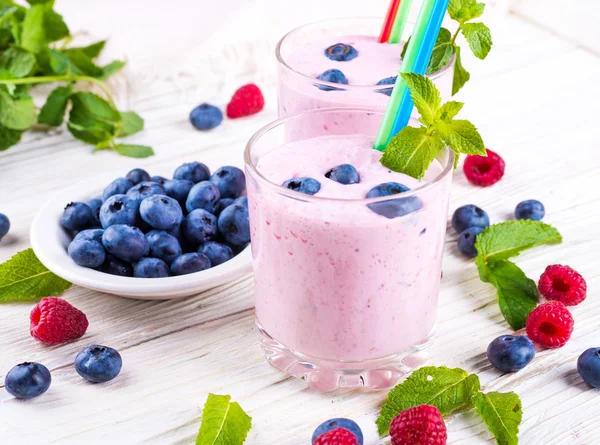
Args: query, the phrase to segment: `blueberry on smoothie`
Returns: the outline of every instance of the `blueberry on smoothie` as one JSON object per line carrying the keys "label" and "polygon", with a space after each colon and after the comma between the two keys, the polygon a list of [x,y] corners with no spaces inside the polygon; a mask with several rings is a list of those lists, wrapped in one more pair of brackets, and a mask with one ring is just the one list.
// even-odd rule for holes
{"label": "blueberry on smoothie", "polygon": [[223,166],[214,172],[210,178],[210,182],[217,186],[219,190],[221,198],[236,198],[242,194],[246,187],[246,182],[244,172],[237,167],[229,166]]}
{"label": "blueberry on smoothie", "polygon": [[169,269],[166,263],[162,260],[158,258],[153,258],[145,257],[147,258],[142,258],[135,264],[133,276],[137,278],[159,278],[166,277],[170,276]]}
{"label": "blueberry on smoothie", "polygon": [[466,205],[458,208],[454,213],[452,217],[451,223],[454,229],[459,233],[463,232],[466,229],[472,227],[479,227],[483,229],[487,228],[490,224],[489,216],[484,210],[474,205]]}
{"label": "blueberry on smoothie", "polygon": [[132,181],[134,185],[136,185],[142,182],[150,182],[152,181],[151,177],[148,172],[143,169],[139,168],[136,168],[127,173],[126,178]]}
{"label": "blueberry on smoothie", "polygon": [[91,225],[92,226],[97,227],[101,226],[99,215],[100,209],[103,203],[104,202],[100,199],[93,199],[87,202],[87,203],[90,208],[91,208],[93,215],[93,219]]}
{"label": "blueberry on smoothie", "polygon": [[355,167],[349,164],[342,164],[333,168],[326,173],[325,177],[341,184],[347,185],[348,184],[355,184],[360,182],[360,176],[358,172]]}
{"label": "blueberry on smoothie", "polygon": [[197,162],[193,162],[189,163],[186,163],[177,168],[174,173],[173,179],[188,180],[196,183],[210,179],[210,171],[207,166],[201,163]]}
{"label": "blueberry on smoothie", "polygon": [[41,364],[33,362],[26,362],[15,366],[7,373],[4,381],[7,392],[13,396],[20,399],[29,399],[40,395],[46,392],[50,386],[51,382],[51,374],[47,367]]}
{"label": "blueberry on smoothie", "polygon": [[[411,197],[395,199],[368,204],[368,207],[374,212],[387,218],[391,219],[403,216],[421,209],[421,202],[417,197],[411,196]],[[373,198],[400,194],[410,190],[406,185],[394,182],[386,182],[378,185],[374,187],[367,193],[366,198]]]}
{"label": "blueberry on smoothie", "polygon": [[9,232],[10,228],[10,222],[7,216],[5,215],[0,213],[0,240]]}
{"label": "blueberry on smoothie", "polygon": [[487,356],[491,364],[497,369],[504,372],[514,372],[522,369],[535,357],[535,349],[531,340],[525,336],[503,335],[490,342],[487,351]]}
{"label": "blueberry on smoothie", "polygon": [[91,225],[94,219],[94,215],[91,208],[87,204],[80,202],[72,202],[67,204],[61,217],[61,223],[63,227],[69,230],[79,231],[84,229]]}
{"label": "blueberry on smoothie", "polygon": [[153,228],[161,230],[172,230],[179,226],[183,219],[183,214],[180,204],[174,199],[164,195],[153,195],[143,200],[140,205],[140,214],[142,219]]}
{"label": "blueberry on smoothie", "polygon": [[203,103],[192,110],[189,117],[190,121],[195,128],[199,130],[210,130],[220,125],[223,119],[223,115],[220,109],[215,106],[205,103]]}
{"label": "blueberry on smoothie", "polygon": [[140,203],[146,198],[156,195],[167,195],[166,191],[164,187],[158,183],[154,182],[142,182],[129,189],[126,195],[129,199]]}
{"label": "blueberry on smoothie", "polygon": [[211,213],[203,209],[196,209],[189,213],[184,220],[181,226],[181,231],[186,240],[195,247],[208,241],[214,240],[217,236],[218,232],[217,223],[217,218]]}
{"label": "blueberry on smoothie", "polygon": [[460,235],[457,241],[457,246],[460,252],[464,255],[470,258],[473,258],[477,256],[477,251],[475,247],[476,238],[478,234],[482,232],[484,229],[480,227],[471,227],[464,230]]}
{"label": "blueberry on smoothie", "polygon": [[234,204],[225,209],[219,216],[218,221],[218,230],[228,243],[238,247],[246,244],[250,241],[250,231],[248,213],[248,209],[242,205]]}
{"label": "blueberry on smoothie", "polygon": [[185,208],[185,204],[190,191],[193,188],[194,184],[192,181],[186,180],[179,180],[175,179],[165,181],[163,185],[165,189],[168,196],[178,201],[183,210]]}
{"label": "blueberry on smoothie", "polygon": [[[390,77],[382,79],[383,80],[378,81],[376,85],[395,85],[397,78],[397,76],[392,76],[394,77]],[[387,95],[387,96],[391,96],[393,90],[393,86],[389,88],[384,88],[377,90],[379,93]]]}
{"label": "blueberry on smoothie", "polygon": [[130,188],[134,186],[134,183],[130,179],[124,178],[117,178],[112,182],[104,189],[102,199],[105,201],[112,196],[119,194],[125,194]]}
{"label": "blueberry on smoothie", "polygon": [[91,382],[97,383],[110,381],[115,378],[120,372],[122,365],[122,359],[120,355],[115,349],[99,345],[92,345],[77,354],[74,363],[76,371],[81,377]]}
{"label": "blueberry on smoothie", "polygon": [[296,177],[283,182],[282,186],[291,190],[309,195],[315,195],[321,189],[321,184],[315,179],[308,177]]}
{"label": "blueberry on smoothie", "polygon": [[149,243],[151,256],[162,260],[169,266],[176,258],[182,254],[182,249],[178,239],[165,231],[154,230],[145,235]]}
{"label": "blueberry on smoothie", "polygon": [[149,251],[149,244],[145,236],[141,230],[136,227],[120,224],[110,226],[106,229],[102,239],[102,243],[107,252],[125,261],[132,263],[147,255]]}
{"label": "blueberry on smoothie", "polygon": [[197,253],[187,253],[178,257],[171,265],[171,273],[174,275],[183,275],[197,272],[211,268],[211,263],[209,258],[206,255]]}
{"label": "blueberry on smoothie", "polygon": [[[317,77],[317,79],[328,82],[347,85],[348,81],[346,77],[343,72],[337,69],[330,69],[325,71]],[[342,88],[337,88],[325,85],[316,84],[320,90],[326,91],[343,90]]]}
{"label": "blueberry on smoothie", "polygon": [[69,245],[67,250],[69,255],[75,263],[83,267],[96,268],[103,264],[106,257],[106,253],[102,243],[95,239],[90,239],[83,237],[76,237]]}
{"label": "blueberry on smoothie", "polygon": [[204,244],[198,249],[198,253],[201,253],[207,256],[210,260],[211,264],[213,267],[221,264],[233,258],[234,254],[231,248],[224,244],[216,242],[211,241]]}
{"label": "blueberry on smoothie", "polygon": [[527,200],[519,203],[515,210],[515,218],[521,220],[528,220],[541,221],[545,215],[545,209],[543,205],[540,201],[534,200]]}
{"label": "blueberry on smoothie", "polygon": [[346,61],[350,61],[354,59],[358,56],[358,52],[353,46],[346,44],[338,43],[331,46],[324,50],[324,55],[330,60],[343,62]]}
{"label": "blueberry on smoothie", "polygon": [[104,202],[99,211],[99,217],[102,227],[105,229],[113,225],[118,224],[136,225],[139,220],[139,206],[138,202],[131,200],[125,195],[113,195]]}
{"label": "blueberry on smoothie", "polygon": [[127,277],[133,277],[133,267],[128,263],[112,255],[106,255],[106,258],[104,262],[98,269],[99,271],[113,275]]}
{"label": "blueberry on smoothie", "polygon": [[197,209],[203,209],[214,214],[216,210],[220,197],[220,193],[218,187],[209,181],[203,181],[194,185],[194,186],[190,191],[186,201],[186,210],[190,212]]}

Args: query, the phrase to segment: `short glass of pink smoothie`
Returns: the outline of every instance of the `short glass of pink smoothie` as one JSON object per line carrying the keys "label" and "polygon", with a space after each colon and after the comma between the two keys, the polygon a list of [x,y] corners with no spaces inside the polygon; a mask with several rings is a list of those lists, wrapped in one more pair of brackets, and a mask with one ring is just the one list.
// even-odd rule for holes
{"label": "short glass of pink smoothie", "polygon": [[[383,114],[373,110],[340,108],[310,111],[277,120],[256,133],[248,143],[245,155],[255,286],[257,324],[266,358],[271,364],[289,374],[305,380],[312,388],[327,391],[341,387],[390,388],[403,376],[426,360],[435,325],[453,160],[452,150],[444,150],[421,181],[385,168],[379,161],[381,153],[371,148]],[[361,176],[358,183],[343,185],[324,176],[331,168],[344,163],[353,165]],[[308,195],[282,187],[285,180],[308,176],[319,181],[321,188],[315,195]],[[409,187],[411,191],[366,200],[369,190],[385,182],[397,182]],[[319,120],[333,123],[329,129],[313,125]],[[349,115],[356,126],[334,124],[340,120],[347,120]],[[313,128],[307,137],[299,128]]]}

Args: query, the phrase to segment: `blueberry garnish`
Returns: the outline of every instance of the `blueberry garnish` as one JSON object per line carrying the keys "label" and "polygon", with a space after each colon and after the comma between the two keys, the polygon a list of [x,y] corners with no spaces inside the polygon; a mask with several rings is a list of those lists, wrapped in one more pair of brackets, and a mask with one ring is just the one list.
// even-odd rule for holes
{"label": "blueberry garnish", "polygon": [[515,210],[515,215],[516,219],[523,220],[528,220],[541,221],[545,215],[545,209],[543,205],[540,201],[534,200],[527,200],[519,203]]}
{"label": "blueberry garnish", "polygon": [[504,372],[514,372],[524,368],[535,356],[535,349],[533,344],[530,339],[524,336],[503,335],[492,341],[488,347],[487,351],[487,355],[490,362],[495,368]]}
{"label": "blueberry garnish", "polygon": [[287,188],[291,190],[309,195],[315,195],[321,189],[321,184],[316,180],[312,178],[306,177],[298,177],[287,180],[283,183],[283,187]]}
{"label": "blueberry garnish", "polygon": [[350,184],[355,184],[360,182],[360,176],[358,172],[355,167],[349,164],[342,164],[333,168],[326,173],[325,177],[334,181],[345,185]]}
{"label": "blueberry garnish", "polygon": [[[368,207],[374,212],[387,218],[391,219],[403,216],[421,209],[421,202],[417,197],[409,196],[411,197],[394,199],[368,204]],[[371,189],[367,194],[366,198],[373,198],[400,194],[410,190],[406,185],[394,182],[383,183]]]}
{"label": "blueberry garnish", "polygon": [[122,366],[122,360],[120,355],[115,349],[100,345],[92,345],[83,350],[76,356],[74,364],[78,374],[85,379],[91,382],[97,383],[110,381],[118,375]]}
{"label": "blueberry garnish", "polygon": [[[348,81],[346,77],[343,72],[337,69],[330,69],[317,76],[317,79],[328,82],[347,85]],[[324,91],[343,90],[342,88],[337,88],[325,85],[321,85],[317,84],[316,86],[320,89]]]}
{"label": "blueberry garnish", "polygon": [[331,60],[343,62],[352,60],[358,56],[358,52],[355,48],[350,45],[345,44],[341,43],[338,43],[331,46],[324,50],[324,55]]}
{"label": "blueberry garnish", "polygon": [[[396,79],[397,81],[397,76],[395,76],[391,77],[385,78],[379,81],[376,85],[395,85]],[[378,90],[377,91],[388,96],[391,96],[393,90],[393,86],[389,88],[385,88]]]}

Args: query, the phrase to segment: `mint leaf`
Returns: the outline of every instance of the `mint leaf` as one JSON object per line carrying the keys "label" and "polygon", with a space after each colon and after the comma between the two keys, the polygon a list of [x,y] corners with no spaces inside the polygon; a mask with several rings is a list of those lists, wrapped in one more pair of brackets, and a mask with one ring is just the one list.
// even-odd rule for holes
{"label": "mint leaf", "polygon": [[113,149],[118,153],[124,156],[136,158],[145,158],[154,155],[154,151],[151,147],[142,145],[122,144],[116,144]]}
{"label": "mint leaf", "polygon": [[117,110],[105,100],[92,93],[77,92],[71,96],[72,106],[69,117],[68,128],[73,136],[86,142],[96,144],[103,141],[112,139],[115,135],[121,126],[121,116],[118,110]]}
{"label": "mint leaf", "polygon": [[470,375],[465,371],[458,368],[452,369],[445,367],[436,367],[431,366],[421,368],[415,371],[403,382],[391,390],[377,420],[379,435],[385,435],[388,431],[392,419],[405,409],[424,404],[436,406],[444,416],[470,405],[473,399],[480,390],[479,378],[475,375]]}
{"label": "mint leaf", "polygon": [[481,3],[477,3],[476,0],[450,0],[448,7],[448,13],[452,19],[457,20],[460,24],[478,17],[482,15],[486,4]]}
{"label": "mint leaf", "polygon": [[492,392],[487,394],[479,393],[473,401],[477,412],[494,435],[499,445],[518,445],[518,436],[519,426],[522,419],[522,405],[519,397],[515,392],[506,393]]}
{"label": "mint leaf", "polygon": [[492,47],[492,40],[491,33],[488,27],[482,23],[466,23],[462,26],[461,31],[475,56],[481,59],[485,59]]}
{"label": "mint leaf", "polygon": [[99,79],[104,80],[108,79],[111,76],[115,73],[121,70],[126,64],[126,62],[122,61],[116,60],[102,67],[102,71],[103,71],[102,75],[98,77]]}
{"label": "mint leaf", "polygon": [[20,38],[20,46],[27,50],[36,53],[42,50],[50,43],[61,39],[69,35],[69,30],[61,15],[52,10],[52,2],[47,3],[41,3],[32,5],[26,12],[22,24]]}
{"label": "mint leaf", "polygon": [[28,249],[18,253],[9,260],[0,265],[0,303],[4,303],[22,301],[34,301],[44,297],[57,295],[70,288],[72,284],[55,275],[46,268],[37,258],[32,249]]}
{"label": "mint leaf", "polygon": [[395,171],[409,175],[417,179],[421,179],[424,175],[428,168],[444,145],[441,139],[435,135],[429,135],[425,127],[416,128],[412,127],[405,127],[395,136],[390,141],[382,156],[381,163],[385,166]]}
{"label": "mint leaf", "polygon": [[[455,52],[454,44],[452,42],[452,36],[449,30],[445,28],[441,28],[436,41],[426,72],[427,76],[433,74],[445,67],[448,63]],[[410,37],[406,42],[401,53],[401,58],[404,58],[410,39]]]}
{"label": "mint leaf", "polygon": [[434,127],[446,144],[456,152],[467,154],[486,155],[486,149],[483,141],[475,126],[470,122],[466,120],[450,120],[452,121],[437,122]]}
{"label": "mint leaf", "polygon": [[466,83],[470,78],[470,73],[463,67],[460,52],[460,47],[456,46],[456,54],[454,72],[453,82],[452,95],[455,95]]}
{"label": "mint leaf", "polygon": [[48,43],[57,41],[69,36],[70,34],[69,30],[63,19],[63,17],[52,9],[53,2],[46,5],[46,11],[44,19],[44,31],[46,42]]}
{"label": "mint leaf", "polygon": [[245,441],[248,433],[252,426],[251,417],[246,414],[237,402],[231,402],[231,397],[226,395],[221,395],[209,394],[203,410],[201,426],[196,441],[196,445],[242,445]]}
{"label": "mint leaf", "polygon": [[421,116],[421,122],[427,125],[433,123],[435,115],[441,104],[441,97],[439,91],[431,81],[427,77],[413,73],[401,73],[402,77],[409,87],[414,104]]}
{"label": "mint leaf", "polygon": [[33,70],[36,64],[36,60],[33,54],[23,49],[15,48],[9,48],[0,55],[0,69],[6,70],[12,74],[15,78],[20,78],[28,76]]}
{"label": "mint leaf", "polygon": [[122,127],[117,134],[118,137],[123,137],[127,136],[132,135],[144,129],[144,120],[137,113],[133,112],[121,112]]}
{"label": "mint leaf", "polygon": [[71,85],[58,87],[52,91],[50,95],[49,95],[45,104],[42,108],[38,117],[38,122],[44,124],[52,126],[60,126],[63,122],[68,102],[73,90]]}
{"label": "mint leaf", "polygon": [[70,49],[62,52],[68,59],[71,65],[71,69],[73,73],[94,77],[101,77],[103,73],[103,69],[96,65],[90,57],[81,49]]}
{"label": "mint leaf", "polygon": [[93,59],[99,56],[106,44],[106,40],[102,40],[89,45],[85,47],[70,48],[74,50],[79,50],[89,57]]}
{"label": "mint leaf", "polygon": [[455,116],[459,113],[462,108],[464,104],[460,102],[452,101],[448,101],[440,108],[436,114],[435,119],[437,121],[441,121],[445,122],[450,123]]}
{"label": "mint leaf", "polygon": [[37,116],[34,104],[32,98],[28,96],[16,98],[11,97],[10,95],[0,90],[0,125],[16,130],[26,130],[37,123]]}
{"label": "mint leaf", "polygon": [[19,130],[9,129],[0,125],[0,151],[6,150],[19,142],[22,134],[22,131]]}

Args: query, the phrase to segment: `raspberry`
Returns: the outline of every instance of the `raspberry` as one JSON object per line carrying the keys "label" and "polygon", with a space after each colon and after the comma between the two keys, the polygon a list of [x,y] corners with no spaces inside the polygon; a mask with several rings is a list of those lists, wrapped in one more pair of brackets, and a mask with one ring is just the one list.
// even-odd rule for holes
{"label": "raspberry", "polygon": [[445,445],[447,440],[447,433],[445,424],[439,411],[436,407],[428,405],[421,405],[403,411],[392,420],[390,427],[390,435],[392,439],[392,445]]}
{"label": "raspberry", "polygon": [[463,168],[465,175],[470,182],[476,185],[483,186],[490,186],[496,183],[503,177],[505,169],[505,162],[498,154],[486,148],[487,153],[487,157],[476,155],[468,155],[465,160]]}
{"label": "raspberry", "polygon": [[576,305],[582,302],[586,297],[587,286],[584,278],[577,272],[573,269],[567,266],[557,265],[549,265],[541,276],[538,285],[539,290],[542,295],[549,300],[557,300],[566,305]]}
{"label": "raspberry", "polygon": [[258,113],[260,111],[264,108],[264,98],[260,89],[254,84],[248,84],[239,88],[234,94],[231,100],[227,106],[227,116],[230,118],[236,118],[243,117]]}
{"label": "raspberry", "polygon": [[88,325],[88,321],[85,314],[61,298],[51,297],[45,297],[32,310],[30,316],[30,332],[33,337],[48,345],[53,345],[80,338],[86,332]]}
{"label": "raspberry", "polygon": [[571,314],[561,301],[550,301],[539,306],[530,312],[526,321],[526,331],[529,338],[533,341],[547,348],[556,348],[564,346],[569,339],[573,331],[574,321]]}
{"label": "raspberry", "polygon": [[355,435],[349,431],[343,428],[337,428],[319,436],[313,443],[313,445],[360,445]]}

